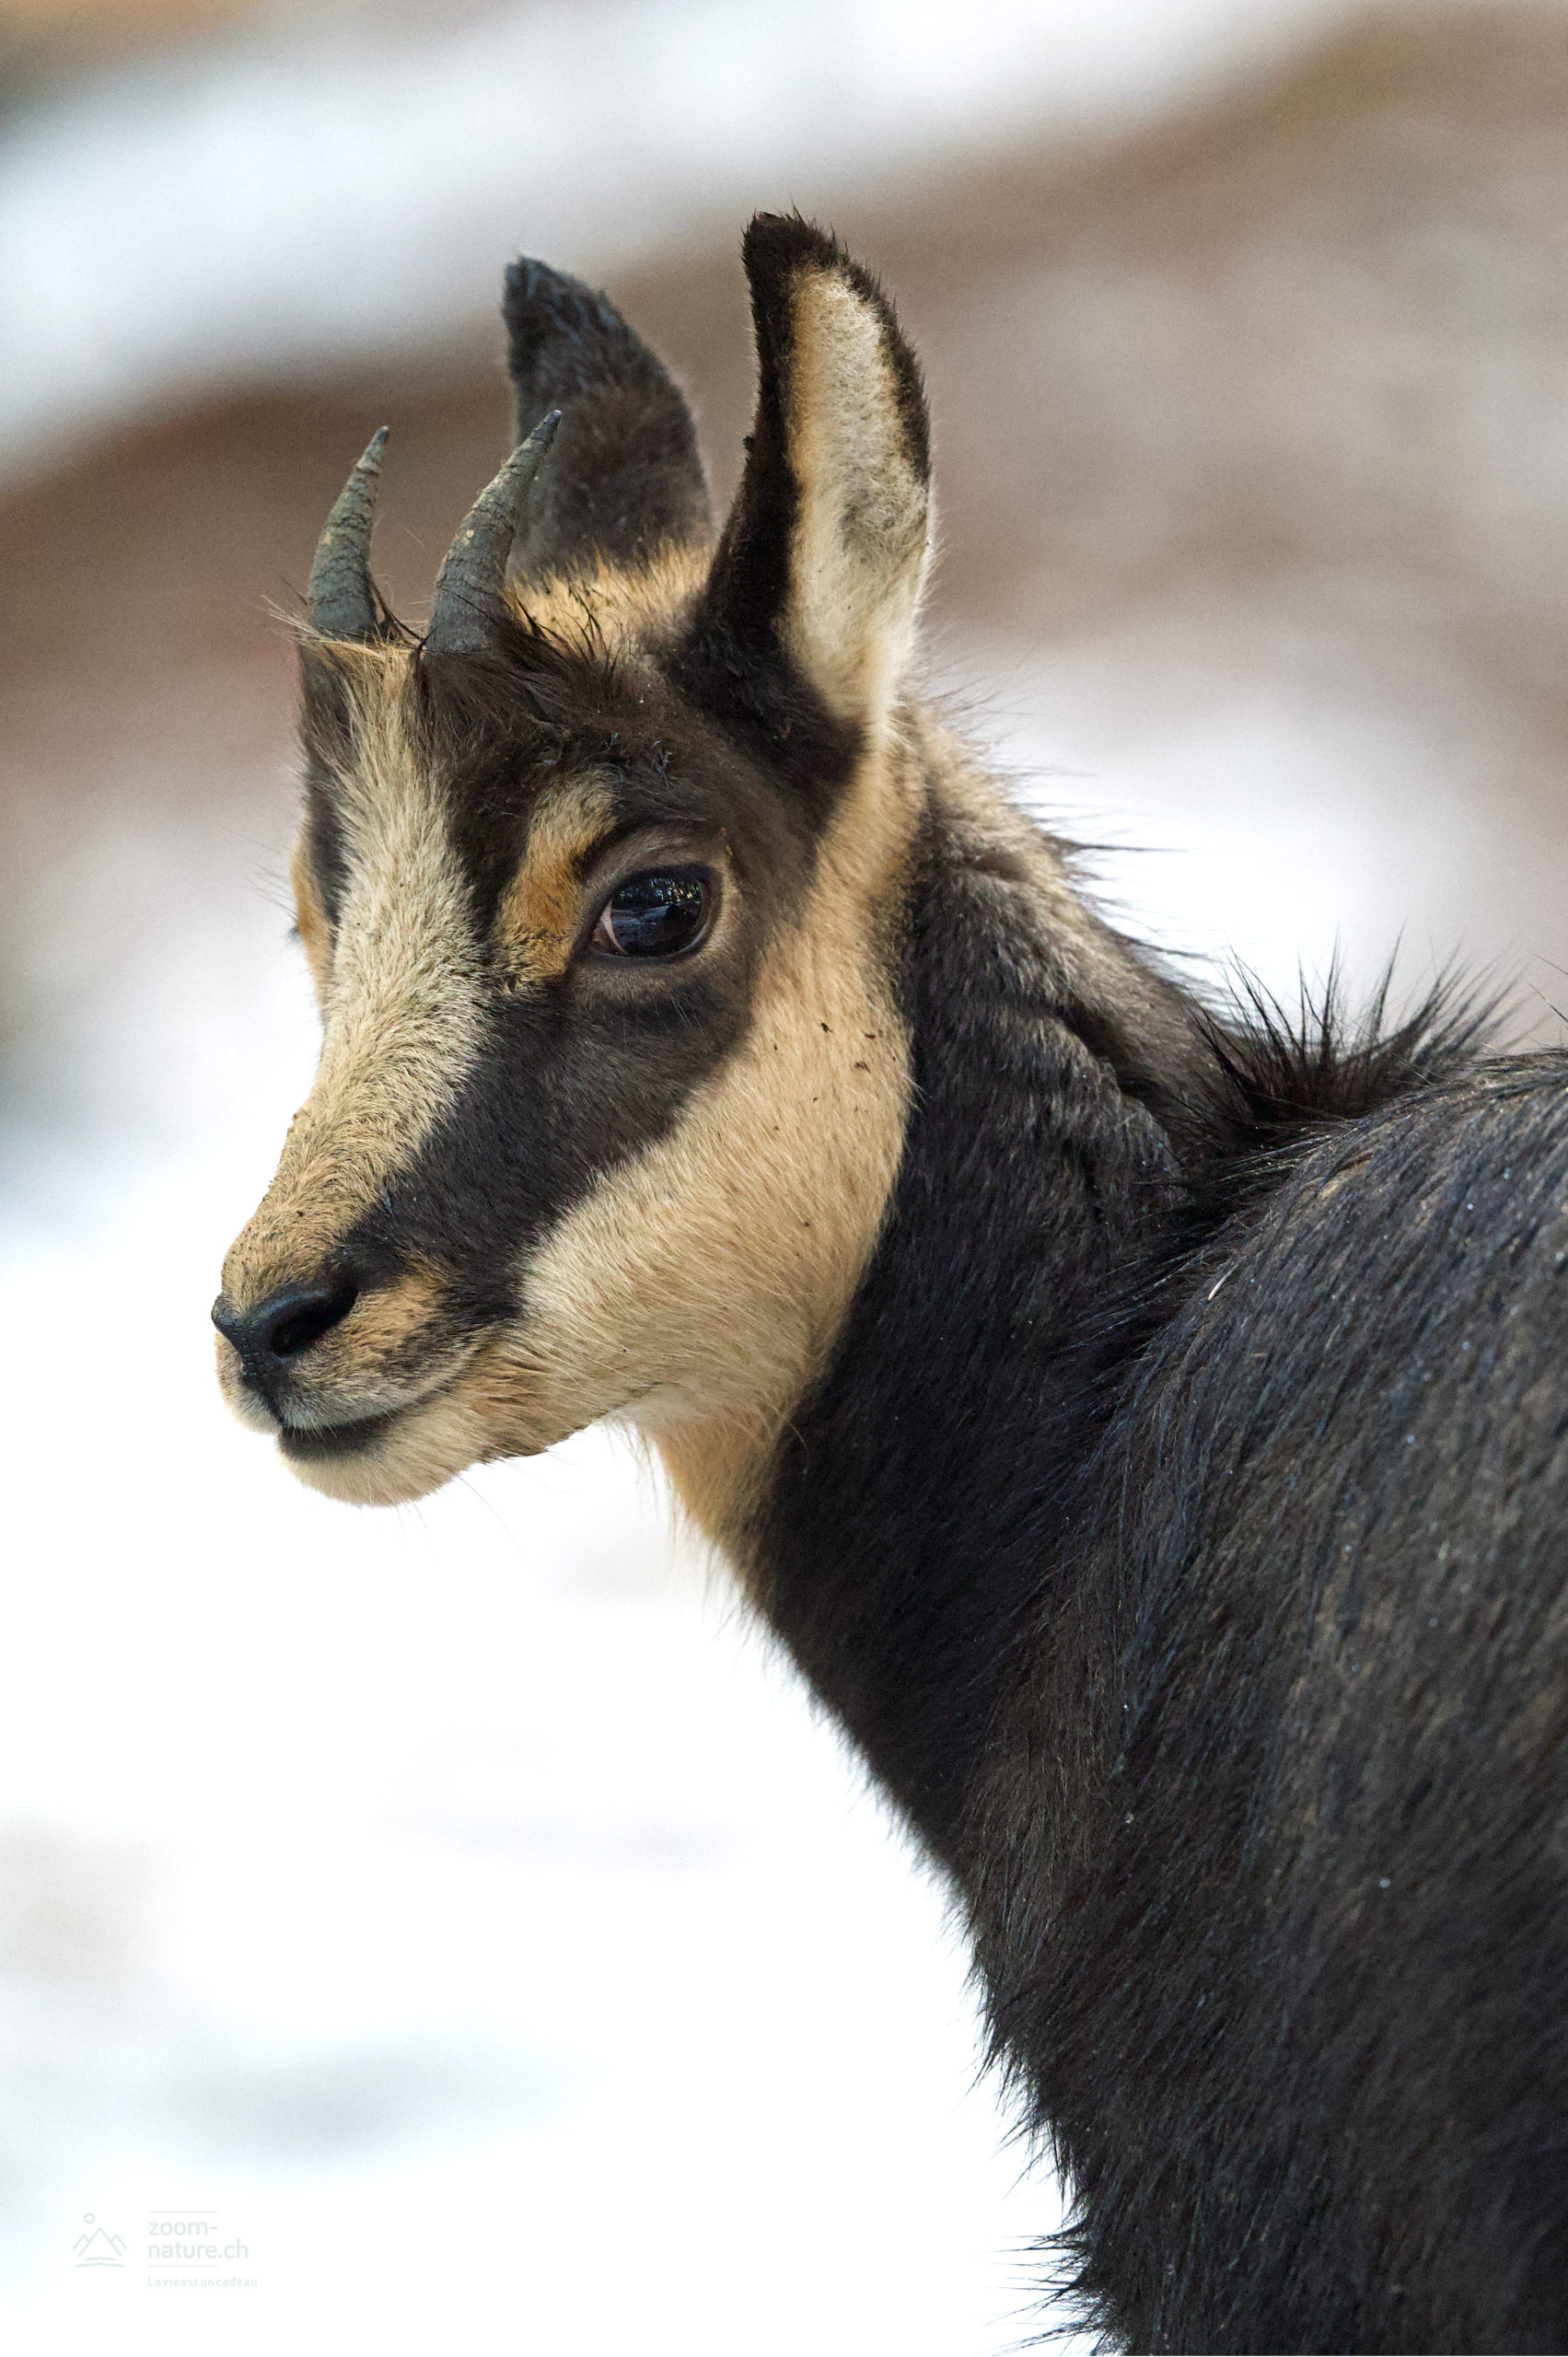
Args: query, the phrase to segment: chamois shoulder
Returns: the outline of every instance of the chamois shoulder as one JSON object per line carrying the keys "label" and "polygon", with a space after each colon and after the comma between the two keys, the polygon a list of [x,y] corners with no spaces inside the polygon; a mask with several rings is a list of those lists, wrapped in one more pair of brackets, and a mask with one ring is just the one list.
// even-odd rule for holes
{"label": "chamois shoulder", "polygon": [[[1170,1479],[1188,1480],[1190,1508],[1217,1463],[1237,1477],[1261,1434],[1271,1481],[1311,1462],[1313,1488],[1342,1492],[1366,1432],[1385,1459],[1397,1425],[1398,1455],[1432,1447],[1431,1480],[1481,1465],[1485,1425],[1524,1418],[1532,1386],[1550,1374],[1550,1423],[1558,1422],[1556,1370],[1568,1345],[1568,1054],[1489,1061],[1392,1088],[1383,1103],[1275,1155],[1268,1183],[1243,1187],[1243,1204],[1164,1283],[1166,1316],[1128,1389],[1132,1426],[1156,1422]],[[1406,1497],[1426,1495],[1408,1453],[1382,1469]],[[1438,1402],[1437,1421],[1423,1435],[1422,1401]],[[1469,1431],[1461,1404],[1473,1394],[1477,1424]],[[1299,1421],[1299,1456],[1285,1443]]]}
{"label": "chamois shoulder", "polygon": [[[1415,1284],[1428,1315],[1469,1314],[1469,1272],[1486,1266],[1497,1297],[1516,1290],[1502,1272],[1524,1268],[1527,1253],[1568,1211],[1568,1052],[1457,1062],[1446,1071],[1392,1073],[1381,1099],[1361,1113],[1298,1131],[1272,1156],[1276,1178],[1254,1221],[1253,1278],[1283,1280],[1287,1263],[1318,1287],[1354,1288],[1358,1252],[1376,1273],[1379,1313],[1395,1316],[1407,1279]],[[1434,1252],[1446,1273],[1442,1289],[1431,1283]]]}

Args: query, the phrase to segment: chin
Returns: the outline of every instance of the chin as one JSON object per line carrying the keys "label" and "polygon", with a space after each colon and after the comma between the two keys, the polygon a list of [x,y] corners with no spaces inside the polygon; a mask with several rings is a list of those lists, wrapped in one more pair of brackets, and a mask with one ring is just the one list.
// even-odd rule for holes
{"label": "chin", "polygon": [[285,1430],[278,1434],[278,1450],[289,1470],[305,1485],[340,1502],[362,1505],[390,1505],[412,1503],[438,1490],[486,1454],[484,1436],[457,1401],[436,1400],[318,1431]]}

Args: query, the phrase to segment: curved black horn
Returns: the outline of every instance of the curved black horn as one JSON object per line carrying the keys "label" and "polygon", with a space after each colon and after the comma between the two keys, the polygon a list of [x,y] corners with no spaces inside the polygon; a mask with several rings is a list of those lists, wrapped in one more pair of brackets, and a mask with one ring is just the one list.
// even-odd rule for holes
{"label": "curved black horn", "polygon": [[324,637],[367,642],[382,635],[380,603],[369,575],[368,551],[381,459],[389,431],[384,425],[376,432],[331,510],[321,533],[309,575],[307,592],[308,620],[312,629]]}
{"label": "curved black horn", "polygon": [[425,650],[440,654],[480,651],[489,644],[493,624],[499,608],[507,562],[525,499],[560,422],[561,411],[553,409],[519,445],[475,504],[459,531],[442,564],[436,586]]}

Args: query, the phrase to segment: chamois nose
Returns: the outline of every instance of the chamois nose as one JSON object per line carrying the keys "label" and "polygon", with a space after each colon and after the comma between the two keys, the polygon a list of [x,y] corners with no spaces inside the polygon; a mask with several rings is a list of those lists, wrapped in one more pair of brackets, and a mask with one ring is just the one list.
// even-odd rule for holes
{"label": "chamois nose", "polygon": [[239,1353],[248,1372],[262,1382],[281,1363],[296,1359],[346,1317],[357,1299],[357,1286],[342,1277],[334,1281],[280,1288],[249,1310],[240,1310],[221,1295],[211,1311],[215,1325]]}

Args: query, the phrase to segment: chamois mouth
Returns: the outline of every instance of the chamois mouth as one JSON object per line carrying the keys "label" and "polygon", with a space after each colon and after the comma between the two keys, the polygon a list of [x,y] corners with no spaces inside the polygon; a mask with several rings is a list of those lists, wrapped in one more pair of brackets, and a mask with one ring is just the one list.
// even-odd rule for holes
{"label": "chamois mouth", "polygon": [[346,1415],[334,1422],[282,1420],[276,1435],[282,1455],[296,1465],[319,1465],[353,1458],[374,1451],[392,1432],[452,1390],[474,1354],[471,1346],[455,1365],[441,1370],[422,1391],[386,1409],[370,1411],[361,1415]]}
{"label": "chamois mouth", "polygon": [[319,1462],[354,1456],[377,1446],[407,1412],[406,1407],[400,1407],[331,1425],[306,1427],[283,1424],[278,1434],[279,1446],[285,1457],[298,1462]]}

